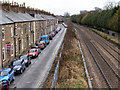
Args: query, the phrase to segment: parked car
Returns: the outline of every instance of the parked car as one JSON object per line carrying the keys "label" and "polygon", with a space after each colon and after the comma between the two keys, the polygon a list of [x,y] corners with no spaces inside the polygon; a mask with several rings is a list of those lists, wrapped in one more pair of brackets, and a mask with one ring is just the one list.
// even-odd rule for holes
{"label": "parked car", "polygon": [[39,55],[41,52],[41,51],[39,47],[37,46],[32,46],[31,49],[35,49],[33,48],[37,49]]}
{"label": "parked car", "polygon": [[56,30],[57,34],[61,29],[59,26]]}
{"label": "parked car", "polygon": [[56,36],[57,32],[55,31],[53,31]]}
{"label": "parked car", "polygon": [[48,46],[46,45],[48,44],[44,41],[40,41],[41,44],[44,44],[44,47]]}
{"label": "parked car", "polygon": [[25,64],[25,60],[23,59],[16,59],[18,60],[14,60],[10,63],[9,68],[12,68],[14,71],[15,76],[17,74],[22,74],[23,72],[26,68]]}
{"label": "parked car", "polygon": [[49,42],[49,36],[47,35],[42,35],[41,37],[41,41],[45,41],[47,44],[48,46]]}
{"label": "parked car", "polygon": [[55,31],[56,31],[57,34],[59,31],[58,27]]}
{"label": "parked car", "polygon": [[52,34],[47,35],[49,36],[49,40],[52,40]]}
{"label": "parked car", "polygon": [[38,52],[37,49],[33,48],[35,49],[29,49],[27,54],[31,57],[37,57],[38,56]]}
{"label": "parked car", "polygon": [[31,63],[31,57],[30,56],[26,54],[27,55],[24,55],[20,56],[20,59],[24,59],[25,63],[25,66],[28,67]]}
{"label": "parked car", "polygon": [[3,83],[4,82],[0,81],[0,90],[4,89],[3,88]]}
{"label": "parked car", "polygon": [[55,35],[55,33],[53,32],[51,34],[53,38]]}
{"label": "parked car", "polygon": [[8,68],[0,70],[0,82],[2,82],[2,87],[5,86],[7,86],[7,84],[11,85],[9,84],[15,79],[14,75],[14,71],[10,68]]}
{"label": "parked car", "polygon": [[37,46],[41,49],[43,50],[45,47],[43,43],[38,43]]}

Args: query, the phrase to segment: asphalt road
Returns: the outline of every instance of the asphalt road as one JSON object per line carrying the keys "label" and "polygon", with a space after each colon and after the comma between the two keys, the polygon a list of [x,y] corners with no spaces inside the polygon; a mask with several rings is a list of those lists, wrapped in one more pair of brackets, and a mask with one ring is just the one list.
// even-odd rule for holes
{"label": "asphalt road", "polygon": [[15,88],[13,87],[20,88],[39,88],[42,83],[42,82],[45,78],[46,75],[49,71],[49,69],[53,63],[54,60],[61,45],[65,35],[66,31],[66,29],[61,25],[59,25],[62,29],[54,38],[51,42],[50,40],[50,44],[42,51],[41,52],[37,58],[30,60],[32,61],[31,65],[27,68],[26,69],[23,73],[23,74],[15,76],[15,81],[11,83],[10,88]]}

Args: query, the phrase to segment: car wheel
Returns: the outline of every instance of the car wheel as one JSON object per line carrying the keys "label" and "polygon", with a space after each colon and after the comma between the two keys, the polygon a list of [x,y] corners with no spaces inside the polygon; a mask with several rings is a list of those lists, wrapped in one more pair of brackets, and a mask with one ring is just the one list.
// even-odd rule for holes
{"label": "car wheel", "polygon": [[23,72],[22,68],[20,71],[21,75]]}
{"label": "car wheel", "polygon": [[31,60],[29,64],[30,66],[31,62]]}
{"label": "car wheel", "polygon": [[10,85],[10,79],[8,82],[8,85]]}
{"label": "car wheel", "polygon": [[27,63],[26,66],[27,68],[29,65],[29,63]]}
{"label": "car wheel", "polygon": [[24,72],[26,68],[27,67],[24,67]]}
{"label": "car wheel", "polygon": [[15,76],[13,76],[13,82],[15,80]]}

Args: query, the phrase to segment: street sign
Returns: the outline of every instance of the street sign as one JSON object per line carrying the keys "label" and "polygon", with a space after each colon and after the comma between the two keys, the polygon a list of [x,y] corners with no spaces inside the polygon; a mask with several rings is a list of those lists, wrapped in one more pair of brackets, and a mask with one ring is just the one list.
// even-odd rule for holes
{"label": "street sign", "polygon": [[6,49],[9,50],[11,49],[11,44],[6,44]]}

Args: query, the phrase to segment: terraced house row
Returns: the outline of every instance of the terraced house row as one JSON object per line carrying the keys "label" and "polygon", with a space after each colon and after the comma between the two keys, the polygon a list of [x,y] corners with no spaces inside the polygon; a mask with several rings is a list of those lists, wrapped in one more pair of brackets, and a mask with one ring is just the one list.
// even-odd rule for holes
{"label": "terraced house row", "polygon": [[36,9],[31,8],[27,7],[26,9],[25,4],[25,3],[21,5],[17,5],[19,4],[14,2],[11,3],[7,2],[3,2],[1,3],[0,14],[0,29],[1,31],[0,40],[1,38],[0,43],[0,67],[2,67],[6,65],[12,60],[16,57],[20,55],[34,44],[38,42],[39,42],[41,35],[48,34],[55,30],[57,26],[58,22],[58,20],[54,15],[47,12]]}

